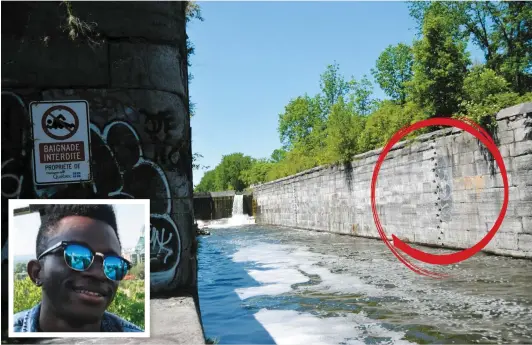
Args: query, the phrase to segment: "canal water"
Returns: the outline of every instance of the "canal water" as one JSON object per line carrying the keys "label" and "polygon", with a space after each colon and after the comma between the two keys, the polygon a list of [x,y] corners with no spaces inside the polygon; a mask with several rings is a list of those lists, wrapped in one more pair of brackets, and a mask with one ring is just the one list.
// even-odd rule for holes
{"label": "canal water", "polygon": [[250,224],[245,218],[209,223],[211,235],[200,238],[198,281],[201,313],[206,337],[220,344],[425,344],[532,343],[532,261],[479,254],[463,263],[444,268],[453,277],[441,280],[419,276],[400,263],[381,241],[325,233]]}

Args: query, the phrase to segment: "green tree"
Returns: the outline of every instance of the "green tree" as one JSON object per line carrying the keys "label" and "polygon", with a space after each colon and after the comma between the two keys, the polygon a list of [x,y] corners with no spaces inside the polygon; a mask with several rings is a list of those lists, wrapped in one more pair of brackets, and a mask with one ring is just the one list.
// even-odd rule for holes
{"label": "green tree", "polygon": [[493,34],[494,40],[498,43],[497,48],[503,51],[497,55],[494,69],[497,70],[497,64],[500,63],[500,71],[512,85],[515,91],[522,94],[532,90],[532,3],[520,1],[510,1],[485,4],[495,25],[495,29]]}
{"label": "green tree", "polygon": [[270,161],[274,163],[278,163],[286,158],[287,151],[283,149],[275,149],[272,153],[270,159]]}
{"label": "green tree", "polygon": [[144,329],[145,321],[145,293],[144,280],[133,280],[129,281],[122,281],[120,284],[114,299],[108,309],[109,312],[114,313],[135,324]]}
{"label": "green tree", "polygon": [[400,43],[394,46],[390,44],[379,56],[377,60],[375,69],[371,70],[376,81],[384,92],[393,100],[397,101],[401,104],[405,104],[407,93],[405,83],[411,80],[413,73],[412,69],[413,59],[413,55],[411,47],[402,43]]}
{"label": "green tree", "polygon": [[532,92],[525,93],[521,95],[516,92],[503,92],[505,93],[492,94],[487,97],[481,102],[477,103],[469,101],[462,102],[462,109],[458,116],[465,116],[486,127],[489,131],[493,131],[497,127],[496,114],[502,109],[518,104],[532,101]]}
{"label": "green tree", "polygon": [[301,144],[297,144],[294,148],[287,153],[286,159],[274,165],[268,172],[267,177],[267,181],[269,181],[295,174],[302,171],[312,168],[324,163],[321,159],[323,154],[323,149],[310,151]]}
{"label": "green tree", "polygon": [[494,71],[482,65],[475,65],[468,73],[464,81],[463,89],[464,99],[475,103],[480,103],[491,95],[500,93],[511,92],[509,83],[501,76]]}
{"label": "green tree", "polygon": [[312,98],[307,95],[294,98],[285,108],[285,112],[279,115],[279,122],[278,129],[281,141],[285,150],[289,150],[299,143],[310,145],[311,133],[322,129],[324,121],[322,115],[319,96]]}
{"label": "green tree", "polygon": [[373,98],[373,86],[371,82],[365,74],[360,80],[353,79],[350,81],[351,89],[349,96],[350,101],[352,104],[356,113],[363,116],[368,115],[372,112],[378,108],[379,101]]}
{"label": "green tree", "polygon": [[216,191],[216,172],[213,168],[213,170],[207,171],[204,174],[199,184],[195,187],[194,191],[197,192],[205,192]]}
{"label": "green tree", "polygon": [[242,179],[241,172],[248,169],[252,166],[253,160],[250,156],[246,156],[241,153],[232,153],[234,154],[224,155],[220,164],[215,168],[216,172],[216,191],[229,190],[242,191],[248,186]]}
{"label": "green tree", "polygon": [[496,118],[496,114],[500,109],[524,102],[528,102],[532,100],[532,93],[526,93],[522,95],[511,90],[510,84],[506,79],[499,75],[494,71],[482,65],[477,65],[472,68],[465,79],[463,88],[464,100],[461,104],[461,111],[458,115],[468,117],[492,131],[496,128],[497,123]]}
{"label": "green tree", "polygon": [[340,98],[345,96],[351,90],[351,84],[345,80],[345,79],[340,73],[340,69],[339,65],[336,61],[332,64],[327,66],[326,71],[320,75],[320,86],[322,94],[321,98],[322,102],[322,121],[329,113],[331,108]]}
{"label": "green tree", "polygon": [[458,31],[464,39],[471,38],[474,44],[478,46],[483,52],[487,67],[504,76],[511,84],[513,91],[521,93],[532,90],[532,3],[521,1],[462,1],[458,2],[410,2],[410,14],[417,22],[421,33],[426,16],[433,14],[445,17],[446,21]]}
{"label": "green tree", "polygon": [[358,150],[357,141],[358,137],[363,130],[365,118],[356,114],[353,108],[353,104],[345,103],[342,96],[332,108],[327,123],[327,134],[326,141],[327,147],[325,160],[330,163],[345,162],[351,160]]}
{"label": "green tree", "polygon": [[252,185],[257,184],[263,183],[267,181],[267,177],[269,172],[272,168],[274,164],[270,161],[266,159],[257,159],[259,160],[254,160],[250,168],[242,171],[241,177],[247,187]]}
{"label": "green tree", "polygon": [[32,308],[41,301],[41,289],[36,286],[28,276],[24,279],[18,279],[14,281],[13,294],[14,292],[13,301],[14,305],[13,309],[14,313]]}
{"label": "green tree", "polygon": [[21,273],[25,273],[27,270],[27,263],[19,262],[15,264],[14,273],[16,274]]}
{"label": "green tree", "polygon": [[462,39],[457,30],[444,16],[430,12],[424,17],[423,30],[423,37],[413,45],[414,59],[413,69],[414,73],[412,80],[407,82],[413,101],[425,108],[434,115],[443,115],[448,116],[458,112],[463,84],[470,58],[466,52],[466,42]]}
{"label": "green tree", "polygon": [[[404,106],[398,105],[391,101],[383,101],[379,109],[370,115],[367,119],[364,129],[358,138],[357,144],[360,152],[364,152],[382,147],[398,130],[410,124],[427,118],[428,114],[418,105],[412,102],[407,102]],[[416,132],[419,134],[427,131],[421,130]],[[406,138],[412,138],[415,133],[413,133]]]}

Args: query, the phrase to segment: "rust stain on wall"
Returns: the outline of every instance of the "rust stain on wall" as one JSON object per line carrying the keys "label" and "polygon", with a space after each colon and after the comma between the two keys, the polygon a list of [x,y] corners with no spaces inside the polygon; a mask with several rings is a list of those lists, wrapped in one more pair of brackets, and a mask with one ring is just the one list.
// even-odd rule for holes
{"label": "rust stain on wall", "polygon": [[485,188],[486,183],[485,182],[485,176],[483,175],[478,175],[474,176],[469,176],[456,178],[454,179],[456,183],[461,184],[463,185],[465,190],[475,190],[476,193],[478,193]]}

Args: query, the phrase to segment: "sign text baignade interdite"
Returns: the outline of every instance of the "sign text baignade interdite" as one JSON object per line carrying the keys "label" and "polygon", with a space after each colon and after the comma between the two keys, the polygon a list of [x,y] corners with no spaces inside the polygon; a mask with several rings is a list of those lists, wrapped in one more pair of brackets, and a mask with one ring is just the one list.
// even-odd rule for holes
{"label": "sign text baignade interdite", "polygon": [[33,144],[34,182],[39,185],[46,184],[86,182],[91,180],[89,111],[88,102],[81,100],[73,101],[59,101],[31,102],[30,109],[32,122]]}

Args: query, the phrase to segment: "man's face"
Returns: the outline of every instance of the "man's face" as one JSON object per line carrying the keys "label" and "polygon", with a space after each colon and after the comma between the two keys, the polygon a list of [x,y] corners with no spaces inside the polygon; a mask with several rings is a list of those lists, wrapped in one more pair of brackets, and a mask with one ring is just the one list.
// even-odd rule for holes
{"label": "man's face", "polygon": [[[94,261],[88,270],[81,272],[72,270],[65,262],[62,251],[58,250],[56,254],[46,255],[41,261],[42,266],[39,276],[42,283],[43,293],[43,299],[47,298],[57,314],[68,319],[84,323],[95,322],[101,318],[104,312],[113,300],[119,283],[110,280],[104,275],[101,257],[95,256]],[[121,249],[118,239],[112,227],[105,223],[91,218],[79,216],[71,216],[62,219],[57,225],[57,230],[48,238],[47,248],[61,241],[83,242],[99,253],[120,255]],[[93,293],[98,293],[103,296],[98,296]]]}

